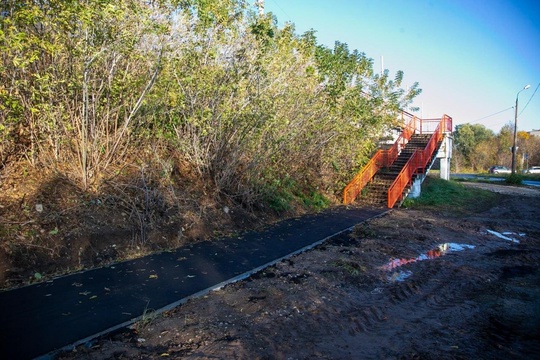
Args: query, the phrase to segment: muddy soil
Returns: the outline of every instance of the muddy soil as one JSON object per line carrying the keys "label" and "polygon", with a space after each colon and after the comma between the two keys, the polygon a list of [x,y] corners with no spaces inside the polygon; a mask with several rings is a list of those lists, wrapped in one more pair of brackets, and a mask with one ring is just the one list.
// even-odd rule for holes
{"label": "muddy soil", "polygon": [[243,281],[232,284],[160,315],[154,315],[150,309],[144,320],[130,327],[58,356],[62,359],[409,359],[539,359],[540,353],[540,189],[519,190],[491,185],[490,189],[498,191],[500,198],[498,205],[485,212],[462,217],[425,211],[400,209],[356,227],[352,232],[343,234],[314,249],[279,263]]}
{"label": "muddy soil", "polygon": [[177,164],[170,180],[155,177],[155,170],[132,171],[112,179],[105,180],[95,189],[84,190],[73,181],[62,175],[15,165],[0,172],[0,290],[9,289],[47,280],[69,273],[95,268],[200,241],[263,226],[279,219],[272,211],[258,212],[224,200],[217,199],[208,188],[211,182],[193,175],[190,169]]}

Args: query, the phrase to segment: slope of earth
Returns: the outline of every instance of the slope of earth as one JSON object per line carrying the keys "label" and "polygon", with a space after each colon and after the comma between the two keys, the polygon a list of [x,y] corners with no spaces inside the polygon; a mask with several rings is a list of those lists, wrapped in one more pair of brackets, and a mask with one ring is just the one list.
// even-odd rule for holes
{"label": "slope of earth", "polygon": [[540,358],[540,191],[527,189],[510,195],[499,192],[499,202],[489,210],[464,217],[417,210],[397,210],[358,226],[350,233],[340,235],[314,249],[281,262],[243,281],[232,284],[158,316],[153,316],[151,309],[142,321],[131,327],[59,355],[59,359],[161,359],[165,358],[198,359],[232,358],[243,359],[481,359]]}
{"label": "slope of earth", "polygon": [[[120,261],[131,259],[201,241],[264,227],[278,220],[278,214],[270,209],[248,209],[227,199],[222,199],[213,192],[211,182],[195,174],[192,168],[178,160],[169,174],[162,177],[160,169],[148,168],[134,169],[130,166],[111,178],[102,180],[100,184],[85,190],[77,182],[59,173],[27,167],[20,163],[0,170],[0,291],[49,280],[61,275],[104,266]],[[293,217],[304,213],[301,208],[279,216]]]}

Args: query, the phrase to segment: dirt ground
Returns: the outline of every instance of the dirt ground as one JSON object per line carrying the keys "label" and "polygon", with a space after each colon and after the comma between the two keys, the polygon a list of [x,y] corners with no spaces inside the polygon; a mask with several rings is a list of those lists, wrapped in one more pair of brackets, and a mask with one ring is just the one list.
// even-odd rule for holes
{"label": "dirt ground", "polygon": [[154,179],[152,171],[133,171],[103,182],[98,188],[85,190],[66,177],[44,170],[42,175],[38,169],[28,169],[18,163],[0,172],[0,291],[48,280],[61,275],[103,266],[120,261],[136,258],[155,252],[176,248],[191,243],[262,226],[275,220],[276,215],[267,211],[260,214],[225,201],[218,202],[206,182],[177,164],[171,176],[175,180]]}
{"label": "dirt ground", "polygon": [[[157,316],[150,309],[144,319],[130,328],[96,340],[58,357],[64,359],[373,359],[540,359],[540,190],[489,185],[489,189],[500,192],[500,204],[487,211],[464,218],[424,211],[399,209],[356,227],[353,232],[341,235],[314,249],[279,263],[243,281],[237,282]],[[468,186],[487,187],[481,183]]]}

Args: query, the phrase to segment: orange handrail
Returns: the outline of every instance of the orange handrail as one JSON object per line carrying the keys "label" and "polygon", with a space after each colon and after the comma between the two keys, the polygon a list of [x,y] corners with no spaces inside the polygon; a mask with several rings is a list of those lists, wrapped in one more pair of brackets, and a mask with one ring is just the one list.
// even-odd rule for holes
{"label": "orange handrail", "polygon": [[420,123],[417,117],[404,111],[401,111],[401,117],[404,124],[406,116],[410,120],[404,125],[404,129],[390,149],[386,150],[378,150],[372,158],[355,176],[345,188],[343,194],[343,204],[351,204],[356,198],[360,192],[365,186],[381,168],[390,166],[398,156],[401,150],[411,138]]}
{"label": "orange handrail", "polygon": [[452,119],[445,114],[438,122],[437,126],[424,150],[416,150],[402,169],[389,189],[387,203],[388,208],[392,208],[398,200],[401,200],[405,187],[411,184],[412,178],[421,169],[425,169],[432,157],[432,156],[443,136],[443,132],[449,132],[452,128]]}
{"label": "orange handrail", "polygon": [[[405,123],[405,117],[409,119],[402,132],[391,148],[387,150],[378,150],[372,158],[344,189],[343,198],[344,205],[353,202],[363,188],[383,166],[387,167],[391,165],[414,133],[433,133],[424,151],[416,150],[398,175],[388,191],[388,208],[393,207],[402,194],[405,187],[411,183],[413,177],[420,169],[424,169],[431,158],[435,150],[443,136],[443,133],[452,132],[452,118],[446,115],[439,119],[419,119],[415,116],[402,110],[401,115],[402,123]],[[437,128],[433,131],[432,129],[433,125]]]}
{"label": "orange handrail", "polygon": [[358,195],[362,189],[373,177],[377,172],[385,164],[386,150],[378,150],[368,163],[358,172],[352,180],[345,188],[343,194],[343,204],[351,204]]}
{"label": "orange handrail", "polygon": [[413,154],[409,160],[402,169],[388,190],[388,195],[387,204],[388,208],[392,208],[395,204],[398,199],[402,196],[403,189],[409,184],[414,174],[414,169],[416,169],[417,165],[420,161],[420,151],[416,150]]}

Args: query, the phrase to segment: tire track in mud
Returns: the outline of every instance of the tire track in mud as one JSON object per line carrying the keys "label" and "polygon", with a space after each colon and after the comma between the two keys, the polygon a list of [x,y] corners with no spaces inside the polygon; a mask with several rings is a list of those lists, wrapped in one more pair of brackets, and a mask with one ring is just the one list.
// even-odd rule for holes
{"label": "tire track in mud", "polygon": [[[454,336],[459,329],[444,327],[448,319],[462,319],[466,321],[472,314],[480,313],[479,305],[473,298],[498,279],[497,273],[480,269],[470,265],[475,263],[475,259],[483,255],[472,251],[467,254],[462,253],[419,263],[410,264],[405,267],[414,274],[402,282],[388,282],[377,296],[372,295],[368,305],[350,313],[348,335],[355,337],[362,337],[366,345],[394,338],[406,338],[411,331],[424,333],[428,345],[433,331],[433,325],[441,327],[436,330],[441,336]],[[418,353],[418,349],[427,345],[415,344],[415,349],[396,349],[390,355],[387,350],[370,350],[366,348],[356,349],[357,355],[371,357],[402,356],[398,354]],[[439,344],[430,344],[428,351],[447,351],[450,349]]]}
{"label": "tire track in mud", "polygon": [[[374,289],[366,290],[345,281],[324,298],[313,300],[307,293],[306,303],[296,303],[295,311],[271,310],[272,319],[272,330],[264,329],[269,325],[265,320],[255,332],[262,335],[257,342],[260,347],[272,349],[264,353],[269,356],[279,355],[284,358],[292,354],[300,358],[329,354],[327,339],[334,337],[332,357],[339,353],[338,358],[432,358],[435,353],[442,359],[465,358],[478,354],[479,349],[485,349],[485,354],[477,358],[501,358],[518,354],[529,354],[531,358],[539,358],[540,350],[538,344],[515,332],[521,322],[510,316],[500,317],[495,310],[481,308],[486,299],[483,293],[490,293],[499,288],[501,279],[521,281],[522,277],[534,273],[529,265],[538,260],[538,252],[530,252],[501,243],[501,247],[491,246],[453,254],[423,262],[407,264],[405,268],[412,271],[412,275],[404,281],[386,281]],[[314,283],[314,277],[302,267],[301,273],[295,274],[300,268],[278,270],[271,279],[282,279],[293,285]],[[376,269],[373,258],[364,262],[357,258],[359,254],[354,247],[333,249],[346,256],[339,264],[361,264]],[[229,344],[220,342],[220,353],[235,357],[242,353],[253,354],[254,348],[243,348],[241,342],[234,341]],[[291,337],[300,341],[307,339],[300,350],[289,343]],[[528,349],[513,349],[516,339],[520,340],[520,344],[529,343]],[[385,252],[395,254],[400,252],[391,246],[385,246]],[[344,273],[331,272],[334,280]],[[477,342],[462,341],[476,336]],[[487,264],[482,261],[483,257],[492,261]],[[378,277],[382,279],[389,273],[385,272]],[[274,347],[274,343],[281,343],[281,347]],[[387,344],[387,346],[373,346],[373,344]],[[391,339],[399,339],[394,344]]]}
{"label": "tire track in mud", "polygon": [[[462,307],[465,311],[477,307],[470,300],[474,294],[484,288],[486,284],[496,280],[497,276],[495,274],[479,272],[477,269],[466,266],[458,266],[460,267],[454,268],[445,275],[445,283],[438,282],[438,285],[425,294],[420,301],[429,308],[440,311],[450,308]],[[460,281],[453,281],[453,279],[460,279]]]}
{"label": "tire track in mud", "polygon": [[510,263],[514,266],[521,265],[526,266],[532,264],[540,264],[540,248],[519,248],[515,249],[497,249],[484,255],[488,257],[492,257],[501,262],[506,262]]}
{"label": "tire track in mud", "polygon": [[[410,353],[412,358],[422,358],[421,354],[445,353],[449,358],[466,357],[478,353],[479,349],[485,350],[485,358],[505,359],[509,356],[519,357],[525,353],[530,358],[540,358],[540,293],[535,299],[529,288],[538,287],[539,281],[540,250],[537,238],[533,232],[532,237],[524,236],[519,244],[513,244],[487,237],[480,236],[471,243],[477,246],[475,250],[451,254],[444,257],[405,265],[401,269],[410,270],[414,273],[403,282],[388,283],[382,290],[378,302],[370,302],[369,307],[363,311],[364,318],[355,317],[348,335],[367,338],[366,345],[390,338],[410,339],[407,333],[411,331],[418,332],[412,340],[424,337],[425,341],[401,341],[411,345],[392,351],[356,349],[359,356],[374,357],[393,356],[407,358]],[[432,340],[433,336],[448,338],[448,346]],[[502,299],[512,299],[512,306],[497,297],[502,292]],[[476,342],[462,341],[468,337],[477,338]],[[382,309],[382,313],[372,314],[371,309]],[[394,253],[386,246],[382,246],[385,253]],[[531,315],[531,306],[534,302],[536,310]],[[532,318],[527,323],[524,311]],[[514,280],[513,287],[509,285],[508,280]],[[377,248],[375,242],[368,247]],[[525,310],[517,311],[514,307]],[[520,291],[528,287],[526,292]]]}
{"label": "tire track in mud", "polygon": [[347,331],[349,335],[353,336],[359,333],[367,333],[375,331],[379,328],[382,323],[386,320],[385,311],[384,306],[369,306],[361,309],[357,309],[350,311],[347,317],[348,322],[350,325]]}
{"label": "tire track in mud", "polygon": [[[495,295],[485,296],[484,301],[490,303],[491,307],[486,313],[486,318],[482,325],[486,343],[490,349],[504,349],[510,356],[524,358],[540,358],[540,306],[540,267],[540,250],[537,239],[525,239],[517,248],[505,249],[496,249],[484,255],[491,261],[499,264],[499,270]],[[536,305],[530,307],[531,303]]]}
{"label": "tire track in mud", "polygon": [[[393,213],[355,230],[353,236],[346,232],[308,252],[283,261],[244,281],[232,284],[202,299],[185,304],[178,314],[197,315],[197,322],[184,328],[179,320],[175,329],[179,337],[168,345],[171,356],[174,349],[182,349],[181,358],[300,359],[326,358],[337,359],[540,359],[540,269],[540,243],[536,232],[521,238],[519,244],[499,239],[484,232],[491,225],[469,218],[465,221],[429,213],[403,211]],[[423,261],[408,262],[390,271],[385,270],[384,264],[394,259],[415,259],[419,254],[440,243],[456,241],[476,246]],[[525,231],[505,214],[503,226],[495,215],[488,218],[495,231]],[[411,272],[410,276],[401,282],[391,275],[401,270]],[[150,346],[150,334],[138,334],[147,340],[136,347]],[[537,222],[531,212],[521,211],[531,219],[526,224]],[[155,343],[162,330],[172,329],[168,326],[154,332]],[[207,300],[215,306],[203,306]],[[160,354],[148,357],[158,359]]]}
{"label": "tire track in mud", "polygon": [[[496,350],[489,353],[495,358],[500,358],[501,346],[507,354],[514,354],[514,342],[528,343],[528,349],[521,347],[517,353],[529,354],[536,358],[540,358],[540,343],[532,340],[535,335],[538,339],[540,326],[538,314],[535,315],[535,323],[529,325],[530,332],[519,331],[523,326],[523,314],[518,314],[517,320],[512,312],[507,319],[491,308],[485,308],[483,302],[484,293],[491,294],[499,288],[506,288],[509,284],[499,282],[514,278],[522,287],[524,277],[536,275],[536,284],[528,284],[537,287],[540,258],[540,252],[537,248],[517,249],[506,248],[506,244],[501,244],[502,248],[487,250],[487,253],[478,249],[464,253],[454,254],[424,262],[405,265],[407,270],[411,270],[413,274],[404,281],[387,284],[380,301],[363,310],[364,318],[359,324],[357,318],[348,334],[355,336],[358,332],[383,334],[388,338],[395,337],[399,338],[407,336],[407,332],[411,331],[411,326],[397,326],[404,324],[417,324],[413,328],[420,328],[426,339],[425,345],[416,343],[409,349],[401,349],[400,354],[419,354],[419,349],[427,348],[426,353],[445,351],[451,351],[456,354],[476,351],[476,347],[472,350],[470,345],[452,345],[450,349],[438,343],[430,343],[430,336],[433,329],[431,324],[438,324],[436,331],[440,336],[446,336],[458,343],[460,337],[473,332],[481,325],[488,336],[482,339],[475,346]],[[490,264],[483,261],[486,256],[492,258]],[[444,326],[449,319],[453,322],[454,326]],[[389,356],[378,352],[375,356]],[[526,296],[518,292],[517,297]],[[504,295],[511,298],[511,294]],[[516,291],[511,289],[506,292]]]}

